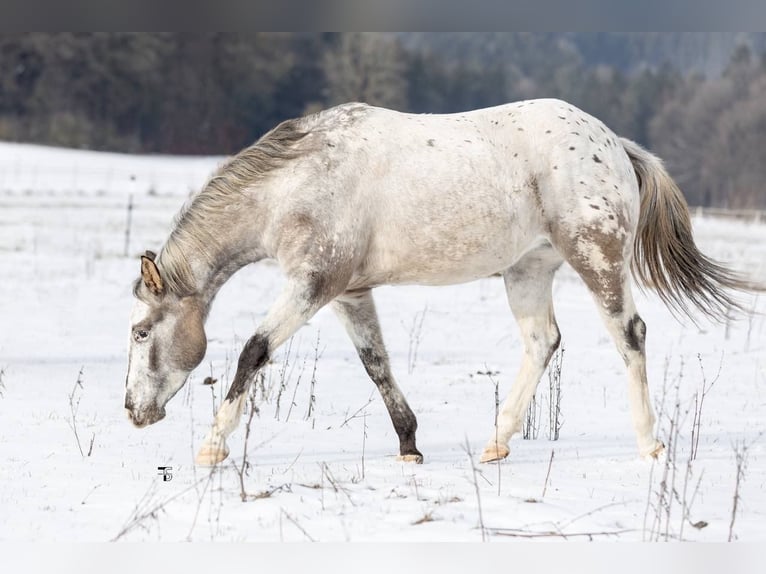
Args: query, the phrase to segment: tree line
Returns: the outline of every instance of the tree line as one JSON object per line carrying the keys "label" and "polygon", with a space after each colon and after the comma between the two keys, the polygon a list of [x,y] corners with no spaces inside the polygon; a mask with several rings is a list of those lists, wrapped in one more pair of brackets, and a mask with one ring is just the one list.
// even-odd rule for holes
{"label": "tree line", "polygon": [[232,153],[250,143],[282,120],[352,100],[413,112],[444,113],[478,108],[526,98],[560,97],[605,121],[617,133],[643,143],[662,157],[692,205],[766,208],[766,195],[759,186],[766,180],[766,64],[764,35],[540,34],[527,33],[445,34],[314,33],[32,33],[0,35],[0,139],[126,152],[222,155]]}

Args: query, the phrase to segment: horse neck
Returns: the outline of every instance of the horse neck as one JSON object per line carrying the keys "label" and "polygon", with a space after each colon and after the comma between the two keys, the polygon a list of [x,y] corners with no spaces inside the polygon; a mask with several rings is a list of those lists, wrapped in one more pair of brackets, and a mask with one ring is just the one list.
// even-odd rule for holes
{"label": "horse neck", "polygon": [[207,310],[220,289],[236,271],[263,258],[259,233],[259,219],[252,211],[252,205],[218,214],[205,213],[203,227],[195,216],[184,216],[168,240],[158,258],[158,267],[169,284],[170,290],[181,296],[196,296]]}

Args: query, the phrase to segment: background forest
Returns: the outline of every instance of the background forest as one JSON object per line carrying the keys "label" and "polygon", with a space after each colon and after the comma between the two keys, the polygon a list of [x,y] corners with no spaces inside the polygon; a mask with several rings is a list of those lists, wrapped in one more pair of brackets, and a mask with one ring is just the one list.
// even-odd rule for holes
{"label": "background forest", "polygon": [[525,98],[554,97],[564,98],[605,121],[612,129],[649,147],[663,158],[692,205],[766,209],[766,177],[766,33],[254,33],[246,35],[223,33],[31,33],[0,36],[0,140],[126,152],[221,155],[232,153],[251,142],[280,121],[353,99],[406,111],[437,113],[467,110]]}

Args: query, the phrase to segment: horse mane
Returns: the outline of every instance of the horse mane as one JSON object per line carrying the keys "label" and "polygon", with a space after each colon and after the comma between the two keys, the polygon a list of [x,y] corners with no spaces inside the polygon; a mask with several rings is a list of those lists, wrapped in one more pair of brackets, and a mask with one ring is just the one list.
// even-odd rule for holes
{"label": "horse mane", "polygon": [[175,218],[174,228],[156,260],[167,289],[178,296],[192,295],[196,288],[189,259],[192,254],[203,259],[212,267],[219,265],[216,260],[221,248],[221,239],[224,235],[219,226],[225,211],[247,188],[264,179],[273,171],[306,152],[305,146],[296,145],[309,133],[303,120],[299,118],[282,122],[264,135],[254,144],[242,150],[218,168],[200,192],[191,199]]}

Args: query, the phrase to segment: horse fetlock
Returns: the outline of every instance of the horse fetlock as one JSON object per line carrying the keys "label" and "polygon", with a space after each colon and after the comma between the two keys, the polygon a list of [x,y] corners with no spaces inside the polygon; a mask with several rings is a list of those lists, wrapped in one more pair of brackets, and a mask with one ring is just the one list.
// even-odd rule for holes
{"label": "horse fetlock", "polygon": [[502,460],[508,456],[510,451],[506,445],[498,444],[493,441],[486,446],[481,455],[480,462],[484,463]]}

